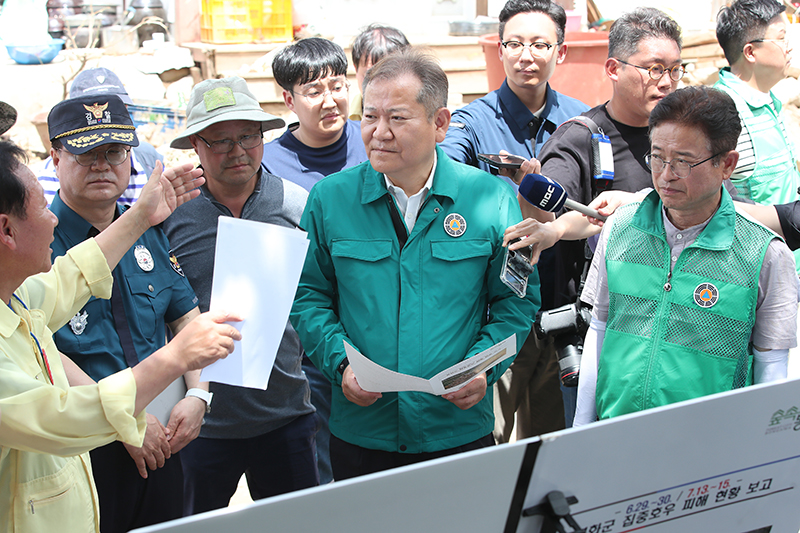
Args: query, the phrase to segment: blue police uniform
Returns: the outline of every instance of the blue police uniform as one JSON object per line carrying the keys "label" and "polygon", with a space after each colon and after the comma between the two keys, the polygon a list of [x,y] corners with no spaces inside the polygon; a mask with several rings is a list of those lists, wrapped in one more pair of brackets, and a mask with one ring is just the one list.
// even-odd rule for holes
{"label": "blue police uniform", "polygon": [[[125,255],[114,270],[115,284],[121,279],[120,287],[127,322],[138,359],[143,359],[165,345],[166,324],[178,319],[197,306],[197,298],[177,263],[170,260],[169,244],[161,229],[157,227],[148,230]],[[179,455],[175,454],[166,462],[165,467],[149,472],[147,480],[140,477],[134,461],[119,441],[91,451],[94,475],[100,499],[101,528],[103,532],[124,531],[182,516],[183,483]],[[53,334],[57,347],[96,381],[128,367],[116,329],[110,300],[92,298],[70,322]],[[56,195],[50,208],[60,221],[54,232],[53,258],[64,255],[68,249],[87,239],[94,228]]]}
{"label": "blue police uniform", "polygon": [[[169,243],[160,228],[150,228],[124,256],[115,270],[115,281],[120,273],[126,282],[121,287],[127,321],[137,355],[142,360],[165,345],[165,324],[178,319],[197,306],[197,299],[187,279],[169,259]],[[110,300],[92,298],[71,322],[57,331],[54,336],[58,349],[67,355],[96,381],[128,367],[115,327]],[[54,199],[51,209],[60,221],[54,232],[53,258],[64,255],[68,249],[87,239],[92,226],[64,203],[58,195]],[[151,257],[152,270],[148,271],[138,263],[134,252],[139,245],[145,247]]]}

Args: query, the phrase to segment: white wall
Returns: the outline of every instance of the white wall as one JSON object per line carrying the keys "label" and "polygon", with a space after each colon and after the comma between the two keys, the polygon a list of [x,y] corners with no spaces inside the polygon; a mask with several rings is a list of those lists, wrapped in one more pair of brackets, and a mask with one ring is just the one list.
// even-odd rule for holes
{"label": "white wall", "polygon": [[661,9],[675,19],[679,24],[684,32],[699,30],[714,30],[716,15],[724,0],[654,0],[650,2],[643,2],[639,0],[594,0],[603,17],[607,19],[615,19],[625,12],[644,5]]}
{"label": "white wall", "polygon": [[374,22],[382,23],[396,27],[405,33],[413,43],[431,42],[448,35],[450,20],[472,20],[475,16],[475,0],[293,0],[294,25],[309,24],[321,35],[334,37],[337,42],[343,40],[349,43],[362,27]]}
{"label": "white wall", "polygon": [[[388,24],[401,29],[413,43],[434,42],[448,35],[450,21],[472,20],[475,16],[475,0],[293,0],[294,25],[310,24],[315,32],[333,38],[341,44],[348,44],[361,28],[373,22]],[[663,10],[678,21],[684,31],[713,29],[716,13],[724,0],[653,0],[645,4],[640,0],[594,0],[604,18],[613,19],[623,13],[641,5],[650,5]],[[488,11],[490,16],[497,16],[506,0],[488,0]],[[575,8],[585,12],[586,0],[574,0]]]}

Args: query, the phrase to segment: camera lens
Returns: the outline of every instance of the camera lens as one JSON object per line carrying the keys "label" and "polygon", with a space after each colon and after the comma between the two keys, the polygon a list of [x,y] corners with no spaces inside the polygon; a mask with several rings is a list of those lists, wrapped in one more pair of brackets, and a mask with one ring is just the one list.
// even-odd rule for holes
{"label": "camera lens", "polygon": [[561,382],[566,387],[576,387],[578,384],[580,365],[582,353],[582,345],[570,344],[562,347],[557,353]]}

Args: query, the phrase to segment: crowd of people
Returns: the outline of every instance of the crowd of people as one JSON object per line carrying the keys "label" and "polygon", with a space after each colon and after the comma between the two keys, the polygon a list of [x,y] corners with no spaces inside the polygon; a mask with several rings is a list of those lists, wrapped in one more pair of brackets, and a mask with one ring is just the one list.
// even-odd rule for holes
{"label": "crowd of people", "polygon": [[[717,15],[717,35],[728,62],[714,87],[678,87],[684,74],[680,26],[661,10],[640,6],[612,24],[605,70],[613,88],[611,100],[594,108],[554,90],[547,82],[568,53],[565,10],[552,0],[508,0],[500,14],[498,54],[506,76],[500,88],[452,113],[447,106],[448,78],[433,55],[415,47],[395,28],[372,24],[355,39],[352,58],[359,86],[352,91],[347,77],[348,59],[341,47],[325,38],[304,38],[281,49],[271,66],[286,106],[298,120],[266,145],[263,132],[285,127],[284,120],[264,112],[244,79],[235,76],[198,82],[188,99],[186,128],[169,146],[194,151],[201,162],[164,169],[159,152],[139,140],[126,106],[132,102],[118,76],[104,68],[83,71],[48,116],[51,156],[33,173],[20,147],[0,140],[0,294],[6,304],[0,312],[0,519],[12,531],[120,532],[227,506],[243,474],[252,498],[258,499],[507,442],[621,415],[786,377],[789,349],[796,347],[799,266],[790,249],[800,248],[799,155],[781,117],[781,103],[770,90],[785,75],[791,53],[783,5],[775,0],[736,0]],[[244,318],[237,309],[209,312],[219,216],[246,219],[306,231],[310,246],[266,390],[201,381],[201,369],[231,352],[241,334],[231,324]],[[516,341],[516,356],[480,373],[454,393],[374,392],[361,387],[345,351],[345,342],[386,369],[426,379],[511,337]],[[578,384],[559,379],[564,340],[540,327],[540,315],[566,306],[592,311],[572,337],[581,356]],[[560,183],[571,198],[599,210],[606,222],[571,211],[551,212],[519,187],[524,177],[538,172]],[[505,283],[502,275],[509,253],[530,246],[532,271],[521,294]],[[519,155],[518,168],[496,168],[478,155]],[[0,101],[0,135],[14,124],[14,108]]]}

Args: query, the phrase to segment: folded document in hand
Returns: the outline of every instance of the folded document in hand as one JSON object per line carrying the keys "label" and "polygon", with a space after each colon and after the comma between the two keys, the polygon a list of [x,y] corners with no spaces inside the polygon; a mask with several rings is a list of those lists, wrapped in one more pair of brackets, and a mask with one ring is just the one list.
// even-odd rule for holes
{"label": "folded document in hand", "polygon": [[441,395],[459,390],[475,377],[516,354],[516,334],[511,336],[489,348],[440,372],[431,378],[426,379],[396,372],[385,368],[367,358],[347,342],[343,341],[348,360],[360,387],[367,392],[388,392],[415,391]]}

